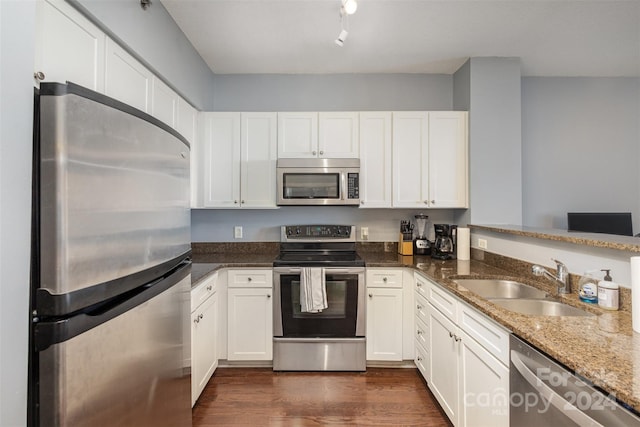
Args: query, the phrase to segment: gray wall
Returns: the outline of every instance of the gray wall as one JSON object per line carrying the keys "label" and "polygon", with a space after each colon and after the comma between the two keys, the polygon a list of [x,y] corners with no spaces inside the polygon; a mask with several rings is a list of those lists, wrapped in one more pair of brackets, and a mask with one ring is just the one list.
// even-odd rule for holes
{"label": "gray wall", "polygon": [[[419,213],[423,213],[429,216],[430,223],[452,223],[453,215],[451,210],[374,209],[364,209],[343,206],[345,207],[283,207],[279,209],[267,210],[192,210],[192,240],[198,242],[225,242],[229,241],[244,242],[250,241],[271,242],[280,241],[280,226],[298,224],[345,224],[357,226],[357,239],[360,240],[360,227],[369,227],[369,242],[397,241],[400,221],[407,219],[414,221],[414,216]],[[243,226],[243,239],[234,239],[233,226]]]}
{"label": "gray wall", "polygon": [[568,211],[632,212],[635,233],[640,232],[640,179],[638,166],[640,142],[639,120],[640,116],[640,78],[591,78],[525,77],[522,84],[523,148],[523,204],[525,225],[567,229],[566,215]]}
{"label": "gray wall", "polygon": [[31,170],[34,53],[35,43],[35,3],[31,1],[6,1],[0,1],[0,50],[2,57],[0,63],[0,427],[26,426],[27,368],[29,311],[28,306],[30,242]]}
{"label": "gray wall", "polygon": [[143,63],[197,108],[201,110],[212,110],[212,92],[214,75],[183,33],[177,26],[160,1],[153,1],[151,6],[145,11],[137,0],[70,0],[71,3],[85,13],[113,38],[129,48]]}
{"label": "gray wall", "polygon": [[452,75],[400,74],[345,74],[323,75],[275,75],[215,75],[213,101],[215,111],[378,111],[405,110],[452,110]]}
{"label": "gray wall", "polygon": [[470,210],[455,217],[458,223],[487,224],[522,224],[521,123],[521,75],[519,58],[472,58],[454,75],[454,109],[469,111],[469,142]]}

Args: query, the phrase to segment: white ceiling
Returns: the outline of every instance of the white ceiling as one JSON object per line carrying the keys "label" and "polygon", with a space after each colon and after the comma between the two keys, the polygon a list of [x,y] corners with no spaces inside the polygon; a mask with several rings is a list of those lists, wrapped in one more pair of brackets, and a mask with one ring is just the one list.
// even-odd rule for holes
{"label": "white ceiling", "polygon": [[349,34],[342,49],[333,42],[340,32],[340,0],[161,0],[165,7],[215,74],[256,73],[446,73],[454,73],[469,57],[486,56],[520,57],[524,76],[640,76],[640,0],[502,0],[358,0],[358,11],[345,22]]}

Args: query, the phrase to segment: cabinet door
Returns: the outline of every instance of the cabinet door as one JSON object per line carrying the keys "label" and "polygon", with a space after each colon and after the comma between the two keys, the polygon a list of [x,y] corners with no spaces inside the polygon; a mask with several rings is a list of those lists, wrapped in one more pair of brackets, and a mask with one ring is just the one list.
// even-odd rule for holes
{"label": "cabinet door", "polygon": [[228,360],[272,360],[272,344],[273,338],[272,323],[272,290],[268,288],[228,288]]}
{"label": "cabinet door", "polygon": [[266,208],[276,208],[276,171],[277,149],[277,124],[276,113],[241,113],[241,120],[242,124],[241,133],[241,201],[241,207]]}
{"label": "cabinet door", "polygon": [[430,208],[459,208],[468,207],[468,189],[467,134],[467,112],[449,112],[429,112],[429,192]]}
{"label": "cabinet door", "polygon": [[458,389],[459,385],[458,352],[458,344],[456,340],[457,327],[436,309],[430,306],[429,315],[430,363],[429,371],[431,376],[430,388],[446,414],[452,422],[454,426],[458,426]]}
{"label": "cabinet door", "polygon": [[392,124],[390,112],[361,112],[360,117],[360,185],[361,207],[366,208],[387,208],[392,206],[392,145],[391,134]]}
{"label": "cabinet door", "polygon": [[106,46],[105,77],[105,94],[119,100],[142,111],[150,113],[150,96],[152,80],[152,73],[148,70],[132,56],[112,40],[107,37]]}
{"label": "cabinet door", "polygon": [[217,366],[217,325],[218,299],[217,294],[214,293],[200,306],[192,313],[192,336],[191,340],[192,354],[192,407],[213,374]]}
{"label": "cabinet door", "polygon": [[402,361],[402,290],[389,288],[367,288],[368,295],[366,312],[367,316],[366,344],[367,360],[371,360]]}
{"label": "cabinet door", "polygon": [[64,82],[69,81],[99,92],[104,92],[104,72],[105,34],[97,27],[66,2],[61,0],[37,1],[37,22],[35,50],[35,71],[45,73],[44,81],[57,82]]}
{"label": "cabinet door", "polygon": [[460,396],[459,409],[459,426],[488,426],[505,427],[509,426],[509,369],[501,363],[467,334],[460,331],[460,383],[459,388]]}
{"label": "cabinet door", "polygon": [[151,114],[158,119],[175,129],[176,125],[178,104],[178,95],[168,86],[157,77],[153,76],[152,80],[151,103]]}
{"label": "cabinet door", "polygon": [[359,114],[356,112],[319,112],[318,147],[318,157],[327,158],[359,158],[359,125],[358,120]]}
{"label": "cabinet door", "polygon": [[318,143],[318,113],[312,112],[283,112],[277,114],[278,120],[278,158],[308,158],[317,157]]}
{"label": "cabinet door", "polygon": [[204,115],[205,125],[205,134],[202,148],[204,152],[203,175],[204,198],[203,203],[205,207],[238,208],[240,204],[240,113],[208,113]]}
{"label": "cabinet door", "polygon": [[393,207],[418,208],[428,207],[428,117],[426,112],[393,112]]}

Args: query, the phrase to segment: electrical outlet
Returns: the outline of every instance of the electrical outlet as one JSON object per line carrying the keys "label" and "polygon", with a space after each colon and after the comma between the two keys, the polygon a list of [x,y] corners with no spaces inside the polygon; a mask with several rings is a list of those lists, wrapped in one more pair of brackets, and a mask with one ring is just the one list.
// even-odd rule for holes
{"label": "electrical outlet", "polygon": [[360,235],[361,240],[368,240],[369,230],[368,232],[368,227],[361,227],[361,237]]}
{"label": "electrical outlet", "polygon": [[243,227],[241,226],[235,226],[234,229],[234,237],[237,239],[242,239],[243,237]]}
{"label": "electrical outlet", "polygon": [[487,240],[485,239],[478,239],[478,247],[482,249],[487,249]]}

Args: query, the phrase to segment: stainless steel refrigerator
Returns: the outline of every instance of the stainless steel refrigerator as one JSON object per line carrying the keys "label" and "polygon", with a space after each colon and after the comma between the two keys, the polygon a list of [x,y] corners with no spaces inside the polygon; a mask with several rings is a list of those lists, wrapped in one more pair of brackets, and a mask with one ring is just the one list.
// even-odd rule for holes
{"label": "stainless steel refrigerator", "polygon": [[174,130],[147,114],[115,100],[74,84],[43,83],[35,97],[34,134],[34,168],[30,360],[29,367],[29,424],[35,426],[191,426],[189,293],[191,268],[189,178],[190,149],[187,141]]}

